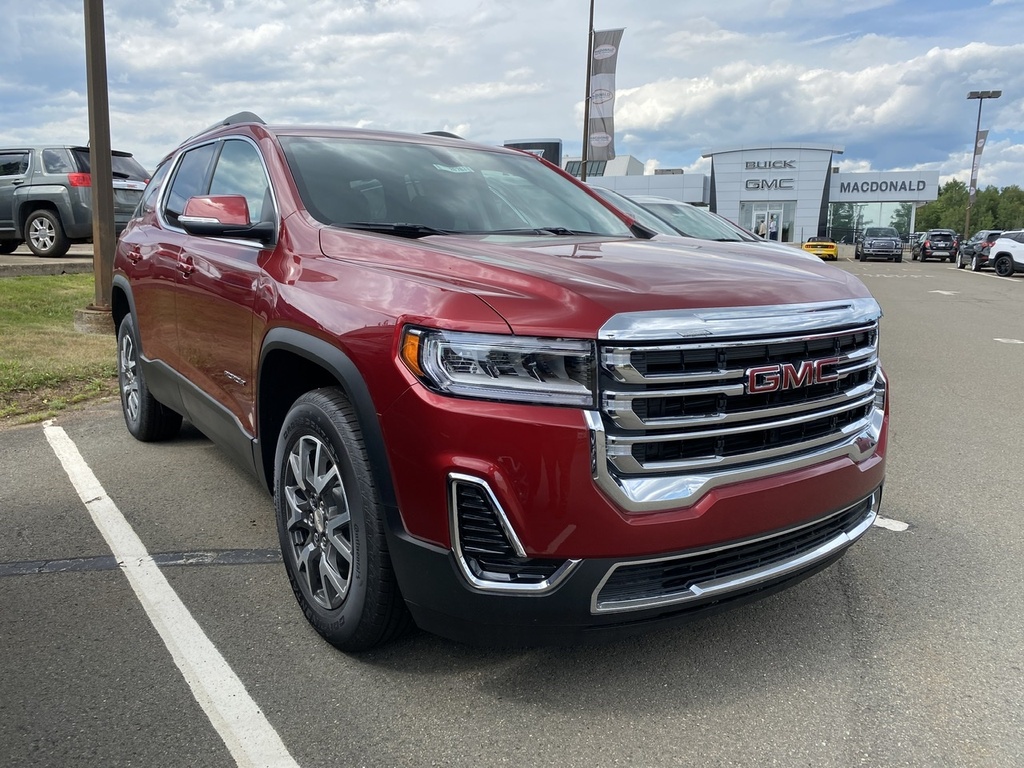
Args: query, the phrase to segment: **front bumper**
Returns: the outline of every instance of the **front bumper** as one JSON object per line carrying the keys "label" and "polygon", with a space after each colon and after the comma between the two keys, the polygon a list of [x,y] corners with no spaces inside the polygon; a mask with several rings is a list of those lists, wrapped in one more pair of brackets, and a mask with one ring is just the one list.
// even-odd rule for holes
{"label": "front bumper", "polygon": [[881,487],[861,501],[803,526],[718,547],[668,553],[656,558],[595,558],[579,561],[555,586],[540,593],[498,594],[480,592],[468,586],[452,552],[401,535],[390,544],[404,598],[418,625],[425,630],[463,642],[493,645],[532,645],[603,639],[674,625],[712,613],[746,604],[798,583],[838,560],[852,543],[865,534],[875,520],[881,496]]}
{"label": "front bumper", "polygon": [[[787,586],[827,566],[870,527],[876,513],[885,472],[888,410],[846,446],[782,466],[754,466],[720,484],[713,477],[692,487],[652,480],[637,487],[612,485],[599,470],[602,436],[598,421],[574,409],[502,404],[447,398],[413,386],[381,416],[398,505],[390,516],[389,544],[401,591],[419,625],[427,630],[459,640],[522,644],[598,635],[676,621],[753,600]],[[690,582],[678,582],[677,571],[695,558],[704,558],[717,568],[737,546],[745,553],[763,546],[773,550],[760,560],[747,558],[739,572],[707,572]],[[469,559],[459,537],[464,532],[473,539],[471,546],[485,548],[503,538],[508,547],[496,572]],[[454,483],[468,488],[474,510],[483,510],[484,532],[473,519],[461,530]],[[843,514],[850,518],[811,541],[793,545],[790,538]],[[531,580],[501,582],[501,567],[510,563],[542,572]],[[642,571],[639,587],[619,583]]]}

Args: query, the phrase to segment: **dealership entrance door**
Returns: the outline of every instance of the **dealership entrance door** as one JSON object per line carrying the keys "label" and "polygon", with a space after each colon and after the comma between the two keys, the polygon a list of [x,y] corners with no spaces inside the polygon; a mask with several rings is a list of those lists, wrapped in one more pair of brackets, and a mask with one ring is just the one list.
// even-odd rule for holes
{"label": "dealership entrance door", "polygon": [[776,202],[772,201],[764,202],[741,202],[741,225],[756,233],[761,234],[761,223],[765,224],[765,237],[770,238],[771,224],[774,219],[778,240],[784,242],[792,241],[793,236],[792,229],[796,206],[795,201]]}

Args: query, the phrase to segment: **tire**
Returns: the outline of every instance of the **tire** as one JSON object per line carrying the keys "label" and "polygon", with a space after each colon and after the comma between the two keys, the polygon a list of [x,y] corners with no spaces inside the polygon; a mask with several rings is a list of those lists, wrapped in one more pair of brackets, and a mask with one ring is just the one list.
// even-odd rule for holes
{"label": "tire", "polygon": [[903,257],[902,254],[894,258],[897,263],[899,263],[903,261]]}
{"label": "tire", "polygon": [[956,265],[957,269],[964,269],[966,265],[966,262],[964,262],[962,252],[958,251],[956,257]]}
{"label": "tire", "polygon": [[365,651],[398,637],[411,626],[411,619],[402,598],[388,552],[383,509],[370,470],[370,462],[353,407],[341,390],[330,388],[312,391],[300,397],[288,412],[277,443],[274,476],[277,525],[285,568],[295,597],[311,626],[335,647],[347,652]]}
{"label": "tire", "polygon": [[14,252],[20,244],[20,242],[16,240],[0,240],[0,255],[6,255]]}
{"label": "tire", "polygon": [[913,261],[917,261],[919,257],[920,256],[916,253],[912,251],[912,259]]}
{"label": "tire", "polygon": [[37,257],[61,257],[67,253],[70,243],[59,218],[54,212],[46,209],[41,209],[31,212],[26,221],[24,231],[24,239],[30,249]]}
{"label": "tire", "polygon": [[981,272],[981,265],[980,260],[977,254],[973,254],[971,259],[970,266],[971,271],[976,272]]}
{"label": "tire", "polygon": [[922,251],[919,258],[920,262],[924,263],[926,261],[926,257],[924,252]]}
{"label": "tire", "polygon": [[170,439],[179,433],[182,421],[182,415],[165,406],[155,399],[149,391],[139,362],[138,339],[131,313],[122,319],[118,329],[118,382],[123,416],[129,432],[137,439],[146,443]]}
{"label": "tire", "polygon": [[994,263],[994,269],[997,275],[1003,277],[1011,277],[1015,272],[1013,259],[1008,255],[1003,254],[997,257]]}

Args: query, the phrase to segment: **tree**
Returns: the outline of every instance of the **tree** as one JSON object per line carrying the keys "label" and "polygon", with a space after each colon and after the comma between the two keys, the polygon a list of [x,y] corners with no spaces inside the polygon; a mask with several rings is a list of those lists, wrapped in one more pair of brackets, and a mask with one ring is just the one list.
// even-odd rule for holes
{"label": "tree", "polygon": [[[1024,229],[1024,191],[1016,184],[1000,189],[990,186],[978,191],[971,213],[971,233],[962,233],[966,237],[980,229]],[[954,179],[941,186],[936,200],[925,205],[918,209],[916,220],[917,229],[947,228],[958,232],[965,226],[968,191],[964,183]]]}

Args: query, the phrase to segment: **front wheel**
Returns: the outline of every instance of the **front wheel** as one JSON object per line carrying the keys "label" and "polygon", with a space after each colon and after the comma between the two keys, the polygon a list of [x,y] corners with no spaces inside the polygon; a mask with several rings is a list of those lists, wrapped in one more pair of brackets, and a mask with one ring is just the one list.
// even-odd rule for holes
{"label": "front wheel", "polygon": [[1014,273],[1014,264],[1012,258],[1007,255],[1001,255],[995,260],[994,267],[996,274],[1002,277],[1011,277]]}
{"label": "front wheel", "polygon": [[60,257],[67,253],[70,243],[59,218],[53,211],[41,209],[31,213],[25,222],[25,241],[32,252],[38,257]]}
{"label": "front wheel", "polygon": [[122,320],[118,329],[118,380],[123,416],[129,432],[137,439],[144,442],[158,441],[172,438],[179,432],[183,416],[155,399],[148,389],[139,360],[139,346],[132,316],[129,312]]}
{"label": "front wheel", "polygon": [[391,563],[386,538],[383,508],[371,473],[370,462],[353,407],[342,391],[329,387],[300,396],[286,416],[277,445],[275,463],[275,502],[278,530],[286,571],[294,594],[307,620],[327,641],[345,652],[365,651],[399,636],[411,623]]}

